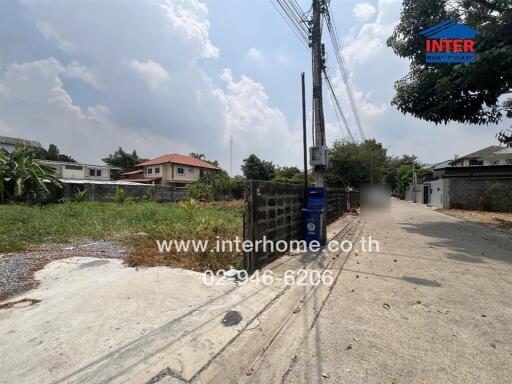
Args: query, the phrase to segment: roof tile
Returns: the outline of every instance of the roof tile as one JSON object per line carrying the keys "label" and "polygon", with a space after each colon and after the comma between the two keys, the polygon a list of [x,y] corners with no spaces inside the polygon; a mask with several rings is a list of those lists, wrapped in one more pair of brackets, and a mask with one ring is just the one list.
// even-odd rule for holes
{"label": "roof tile", "polygon": [[198,159],[194,157],[176,154],[168,154],[138,164],[138,166],[145,166],[162,164],[167,163],[172,163],[191,166],[201,168],[219,170],[220,168],[213,165],[205,161]]}

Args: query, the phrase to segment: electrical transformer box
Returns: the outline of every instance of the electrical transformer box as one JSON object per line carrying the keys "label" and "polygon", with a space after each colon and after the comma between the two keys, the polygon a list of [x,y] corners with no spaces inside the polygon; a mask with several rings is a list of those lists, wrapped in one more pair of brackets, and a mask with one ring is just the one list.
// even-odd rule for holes
{"label": "electrical transformer box", "polygon": [[310,147],[310,165],[316,167],[327,167],[328,161],[328,151],[326,146],[317,146],[313,147]]}

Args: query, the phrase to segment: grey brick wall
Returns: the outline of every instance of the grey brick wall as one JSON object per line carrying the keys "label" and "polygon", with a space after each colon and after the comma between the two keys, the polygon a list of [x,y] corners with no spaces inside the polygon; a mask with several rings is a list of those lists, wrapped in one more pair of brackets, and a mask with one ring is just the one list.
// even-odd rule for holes
{"label": "grey brick wall", "polygon": [[[498,182],[512,189],[512,178],[496,179],[472,178],[451,178],[449,181],[449,192],[450,208],[477,209],[481,208],[480,199],[482,195],[489,187],[493,183]],[[499,211],[506,211],[510,210],[510,200],[512,200],[512,196],[499,196],[493,209]]]}
{"label": "grey brick wall", "polygon": [[73,199],[76,189],[86,190],[85,200],[92,201],[109,202],[116,192],[117,188],[122,188],[125,192],[128,195],[137,201],[142,201],[146,195],[146,194],[151,193],[154,199],[159,202],[174,202],[188,198],[188,189],[155,185],[123,185],[101,184],[84,184],[74,183],[70,184],[66,183],[63,189],[60,193],[63,198]]}
{"label": "grey brick wall", "polygon": [[[303,186],[299,185],[250,180],[246,184],[244,203],[244,240],[251,240],[253,245],[258,240],[266,239],[276,242],[280,240],[288,241],[302,238],[302,214],[301,210],[303,206],[304,190]],[[264,252],[260,248],[259,252],[245,252],[244,258],[246,269],[251,272],[267,263],[278,256],[279,252]]]}
{"label": "grey brick wall", "polygon": [[[302,185],[250,180],[246,183],[244,201],[244,240],[250,240],[254,245],[257,240],[265,238],[274,242],[281,240],[288,241],[302,239],[302,212],[304,196],[304,189]],[[327,220],[329,224],[345,213],[347,206],[347,201],[350,201],[352,207],[357,208],[359,203],[358,193],[347,194],[341,189],[327,189]],[[264,252],[260,248],[258,252],[245,252],[244,257],[245,268],[251,273],[279,256],[280,252]]]}

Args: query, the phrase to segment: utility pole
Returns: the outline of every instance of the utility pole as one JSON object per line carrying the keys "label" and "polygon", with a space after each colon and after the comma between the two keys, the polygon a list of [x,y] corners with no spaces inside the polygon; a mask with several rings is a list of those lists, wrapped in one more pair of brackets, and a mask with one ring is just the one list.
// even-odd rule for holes
{"label": "utility pole", "polygon": [[303,71],[301,74],[302,102],[302,108],[303,130],[303,154],[304,176],[304,185],[305,189],[308,185],[307,154],[307,137],[306,114],[306,107],[305,84],[305,74]]}
{"label": "utility pole", "polygon": [[312,5],[312,18],[310,22],[310,44],[312,55],[313,104],[313,134],[314,140],[313,145],[310,149],[310,165],[314,167],[315,173],[315,187],[319,187],[322,189],[323,201],[322,213],[320,215],[320,244],[325,245],[326,241],[326,206],[325,177],[325,170],[327,166],[327,148],[326,144],[322,94],[322,75],[325,65],[325,48],[322,42],[322,16],[326,9],[325,0],[313,0]]}
{"label": "utility pole", "polygon": [[322,43],[322,15],[325,0],[313,0],[312,5],[311,36],[312,65],[313,91],[313,119],[314,141],[313,145],[310,149],[310,164],[315,168],[315,185],[318,187],[325,187],[325,169],[327,165],[327,151],[325,135],[325,127],[323,110],[322,89],[322,74],[325,63],[324,57],[325,49]]}
{"label": "utility pole", "polygon": [[412,195],[412,200],[415,204],[416,202],[416,176],[415,165],[413,161],[412,170],[412,184],[413,186],[412,191],[413,197]]}

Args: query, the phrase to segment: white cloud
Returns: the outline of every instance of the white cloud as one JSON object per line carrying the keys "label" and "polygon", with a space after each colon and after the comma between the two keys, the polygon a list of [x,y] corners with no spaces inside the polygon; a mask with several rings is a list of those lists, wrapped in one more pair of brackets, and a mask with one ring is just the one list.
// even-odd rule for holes
{"label": "white cloud", "polygon": [[129,65],[145,79],[152,88],[156,88],[162,83],[167,81],[170,77],[168,73],[162,66],[162,65],[149,59],[143,62],[136,60],[130,60]]}
{"label": "white cloud", "polygon": [[201,55],[206,58],[212,57],[213,58],[218,56],[219,52],[218,48],[213,45],[210,40],[208,31],[209,23],[207,19],[208,13],[208,9],[206,5],[197,0],[180,1],[166,0],[162,0],[161,6],[166,12],[167,16],[176,29],[179,31],[182,36],[191,41],[197,42],[201,47]]}
{"label": "white cloud", "polygon": [[83,65],[82,65],[76,61],[72,61],[72,62],[62,69],[62,71],[65,77],[78,79],[96,88],[101,88],[101,84],[99,82],[90,70],[90,69]]}
{"label": "white cloud", "polygon": [[251,48],[250,48],[246,55],[246,58],[259,64],[262,64],[264,59],[264,55],[263,51],[253,47]]}
{"label": "white cloud", "polygon": [[[395,26],[398,22],[397,13],[400,9],[401,3],[399,0],[379,0],[377,17],[374,22],[364,24],[358,28],[354,28],[349,35],[343,39],[344,44],[343,53],[349,64],[349,65],[366,63],[370,61],[386,48],[386,40],[391,34]],[[376,11],[375,7],[367,3],[361,3],[357,4],[368,4]]]}
{"label": "white cloud", "polygon": [[[128,148],[136,148],[148,154],[156,155],[158,148],[164,147],[171,151],[190,151],[192,147],[177,144],[171,139],[124,129],[111,120],[109,109],[102,104],[83,109],[76,105],[66,90],[60,77],[62,67],[57,60],[52,58],[23,64],[9,64],[0,77],[0,84],[16,97],[9,99],[0,97],[0,114],[4,118],[0,123],[0,131],[29,139],[36,139],[47,145],[54,142],[65,152],[82,161],[99,162],[98,154],[105,155],[112,152],[114,144]],[[7,128],[12,124],[16,129]]]}
{"label": "white cloud", "polygon": [[[201,68],[201,59],[215,57],[219,52],[209,39],[206,6],[198,0],[183,1],[143,0],[135,2],[105,2],[101,0],[57,3],[50,0],[24,0],[23,17],[35,26],[43,24],[57,36],[64,36],[73,47],[72,51],[62,57],[52,58],[56,51],[47,45],[41,46],[39,54],[50,58],[43,61],[32,61],[20,64],[25,66],[20,72],[27,80],[20,77],[5,91],[19,94],[24,87],[30,90],[10,105],[9,119],[2,117],[6,124],[17,132],[25,132],[24,136],[47,143],[54,141],[64,146],[69,154],[80,160],[97,161],[121,145],[137,149],[142,155],[150,157],[176,151],[186,153],[193,151],[206,153],[210,157],[225,162],[228,157],[222,137],[225,125],[223,101],[215,91],[212,82]],[[84,140],[77,145],[73,135],[79,136],[85,121],[89,122],[86,131],[102,133],[101,145]],[[83,92],[80,84],[68,88],[61,82],[67,78],[76,78],[96,88],[96,93]],[[96,100],[100,100],[104,107],[90,109]],[[59,113],[47,104],[63,106]],[[54,82],[53,86],[44,86],[49,78]],[[36,119],[37,115],[44,115],[46,119]],[[28,103],[33,104],[33,108],[24,108]],[[57,47],[59,42],[51,40]],[[107,132],[118,132],[114,136]],[[61,127],[62,133],[55,127]]]}
{"label": "white cloud", "polygon": [[52,26],[47,23],[39,22],[37,26],[38,29],[45,39],[55,42],[58,48],[65,52],[70,53],[74,51],[75,47],[70,42],[65,40],[62,36],[53,29]]}
{"label": "white cloud", "polygon": [[376,12],[376,8],[371,4],[367,2],[363,2],[361,3],[357,3],[354,8],[353,10],[353,14],[359,19],[363,21],[366,21],[370,19],[374,16]]}
{"label": "white cloud", "polygon": [[226,91],[220,91],[225,103],[226,113],[226,127],[225,136],[226,140],[232,132],[235,138],[235,151],[239,160],[253,153],[265,159],[270,159],[281,164],[299,164],[300,158],[301,130],[290,131],[284,115],[279,109],[270,106],[267,94],[261,84],[246,76],[241,76],[240,81],[235,80],[230,70],[226,69],[220,77],[226,82]]}

